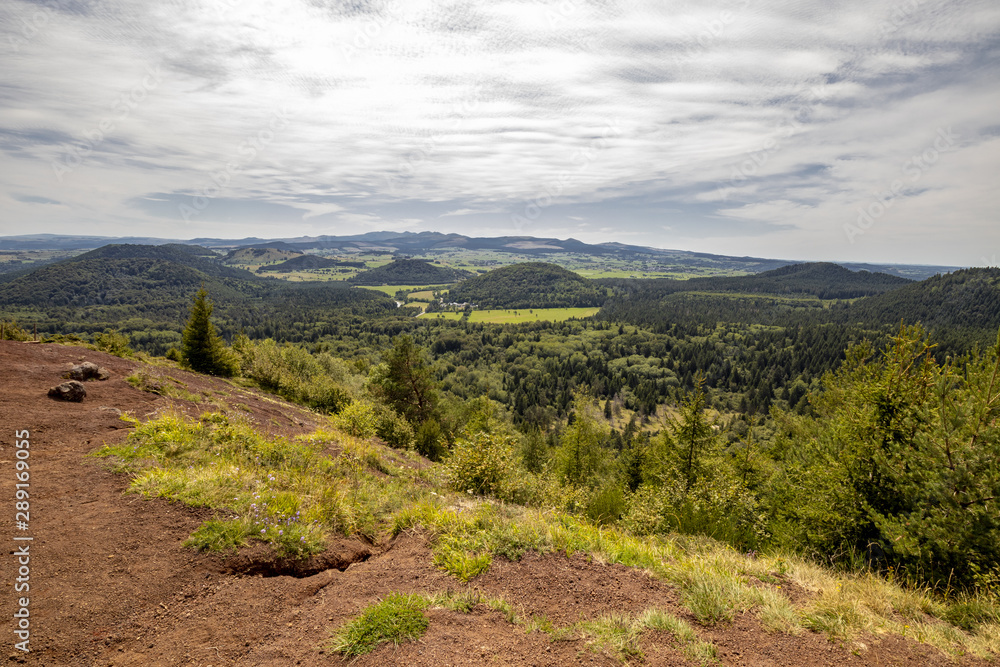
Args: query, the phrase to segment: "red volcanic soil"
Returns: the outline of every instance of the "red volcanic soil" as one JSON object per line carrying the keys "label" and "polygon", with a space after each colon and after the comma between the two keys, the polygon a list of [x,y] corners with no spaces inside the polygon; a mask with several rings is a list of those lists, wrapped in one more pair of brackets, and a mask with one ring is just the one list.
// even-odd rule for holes
{"label": "red volcanic soil", "polygon": [[[128,477],[109,471],[87,455],[106,442],[118,442],[130,429],[118,416],[125,411],[143,420],[172,407],[193,415],[220,409],[247,414],[262,430],[288,435],[310,432],[322,421],[319,416],[258,391],[241,389],[225,381],[153,365],[147,370],[201,398],[196,402],[172,399],[134,389],[124,378],[144,364],[73,346],[0,341],[0,494],[8,514],[2,536],[7,556],[0,559],[2,660],[33,665],[213,665],[405,665],[409,667],[459,665],[616,665],[621,661],[577,638],[553,641],[548,634],[511,624],[500,613],[478,604],[469,614],[437,609],[428,611],[429,628],[421,640],[378,649],[352,661],[321,650],[331,631],[389,592],[457,592],[469,587],[508,600],[523,618],[544,617],[557,627],[616,613],[635,613],[656,605],[690,621],[702,638],[716,643],[722,665],[955,665],[937,650],[897,637],[865,640],[869,650],[854,656],[849,647],[807,632],[797,636],[766,632],[752,615],[739,615],[733,623],[700,628],[679,604],[671,587],[635,569],[591,562],[585,556],[527,554],[519,563],[497,559],[489,571],[465,585],[434,567],[426,536],[411,532],[373,546],[351,538],[332,542],[310,577],[268,567],[269,552],[262,544],[229,558],[195,552],[180,545],[213,511],[125,493]],[[15,627],[17,563],[13,551],[30,544],[30,654],[15,649]],[[92,361],[112,372],[109,380],[86,382],[87,396],[81,403],[60,403],[46,396],[72,364]],[[15,523],[15,431],[30,431],[30,520],[28,531],[18,530]],[[649,631],[641,638],[644,657],[631,660],[636,665],[691,665],[671,636]],[[986,664],[966,659],[960,664]]]}

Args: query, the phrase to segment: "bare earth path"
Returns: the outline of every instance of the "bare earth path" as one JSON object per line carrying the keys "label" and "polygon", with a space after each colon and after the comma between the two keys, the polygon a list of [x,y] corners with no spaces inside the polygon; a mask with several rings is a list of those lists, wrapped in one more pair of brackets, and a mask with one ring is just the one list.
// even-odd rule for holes
{"label": "bare earth path", "polygon": [[[454,665],[615,665],[618,659],[589,649],[581,638],[552,642],[544,632],[526,632],[480,604],[469,614],[431,609],[428,633],[418,642],[384,647],[351,662],[319,650],[333,629],[387,593],[458,591],[465,586],[433,567],[426,538],[408,533],[377,547],[346,538],[331,546],[330,561],[338,566],[304,578],[248,574],[248,558],[226,560],[182,548],[181,542],[212,512],[123,493],[128,482],[85,456],[104,443],[126,438],[128,427],[118,416],[126,411],[141,419],[173,405],[193,415],[220,407],[247,412],[262,429],[285,434],[306,433],[316,427],[317,417],[267,395],[178,370],[152,369],[174,377],[201,402],[175,401],[131,388],[123,379],[142,363],[76,347],[0,341],[0,512],[5,556],[0,562],[1,660],[34,665],[405,665],[412,667]],[[502,596],[527,616],[544,616],[558,626],[613,613],[637,613],[652,605],[686,616],[670,587],[628,567],[595,564],[580,556],[529,554],[518,564],[500,560],[470,585],[488,595]],[[697,631],[717,645],[724,665],[955,665],[935,650],[897,638],[868,641],[869,650],[858,656],[816,634],[794,636],[766,633],[752,616],[740,616],[731,624]],[[86,382],[88,395],[82,403],[59,403],[45,396],[71,365],[85,360],[97,363],[113,373],[107,382]],[[30,530],[20,531],[15,526],[15,433],[30,430]],[[691,665],[669,637],[650,632],[642,638],[646,665]],[[15,610],[22,595],[30,595],[30,654],[15,649]],[[30,543],[30,593],[15,593],[18,565],[14,550]]]}

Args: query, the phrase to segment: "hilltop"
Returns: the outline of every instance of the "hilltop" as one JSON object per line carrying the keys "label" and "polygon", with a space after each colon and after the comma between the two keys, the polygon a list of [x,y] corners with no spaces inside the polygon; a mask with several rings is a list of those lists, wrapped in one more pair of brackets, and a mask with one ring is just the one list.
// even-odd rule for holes
{"label": "hilltop", "polygon": [[752,275],[732,277],[698,277],[687,280],[657,279],[640,281],[636,280],[606,279],[598,282],[617,288],[621,291],[663,296],[683,292],[712,292],[779,295],[811,295],[823,300],[856,298],[884,293],[913,283],[909,278],[863,270],[855,272],[834,263],[801,263],[789,265]]}
{"label": "hilltop", "polygon": [[913,283],[881,295],[857,301],[846,309],[845,317],[857,321],[873,321],[896,325],[901,321],[919,321],[931,328],[943,326],[955,326],[996,331],[1000,324],[1000,268],[974,268],[932,277],[918,283]]}
{"label": "hilltop", "polygon": [[409,259],[398,259],[388,264],[362,272],[351,278],[348,282],[358,285],[430,285],[450,283],[464,278],[472,274],[468,272],[435,265],[425,260]]}
{"label": "hilltop", "polygon": [[227,264],[253,264],[287,260],[293,258],[301,256],[302,253],[295,250],[288,250],[279,248],[254,246],[232,250],[226,254],[222,261]]}
{"label": "hilltop", "polygon": [[298,255],[280,263],[268,266],[264,266],[257,270],[260,272],[273,272],[284,273],[297,271],[347,267],[354,268],[364,268],[365,264],[361,262],[346,261],[331,259],[307,254],[305,255]]}
{"label": "hilltop", "polygon": [[530,262],[500,268],[483,275],[465,280],[450,291],[449,300],[472,303],[483,309],[495,309],[559,308],[600,306],[606,298],[607,293],[605,289],[571,271],[552,264],[537,262]]}

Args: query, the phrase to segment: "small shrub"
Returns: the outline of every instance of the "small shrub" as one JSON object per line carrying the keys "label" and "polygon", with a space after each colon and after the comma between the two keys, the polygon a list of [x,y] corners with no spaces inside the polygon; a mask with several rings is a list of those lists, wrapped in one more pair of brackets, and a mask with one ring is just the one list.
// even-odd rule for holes
{"label": "small shrub", "polygon": [[416,451],[423,456],[435,462],[440,461],[445,452],[445,448],[442,444],[443,436],[441,425],[434,419],[429,419],[421,424],[417,430],[414,438]]}
{"label": "small shrub", "polygon": [[474,553],[463,549],[459,541],[445,537],[441,537],[435,547],[433,561],[435,565],[462,581],[467,582],[482,573],[488,570],[492,562],[492,555],[488,553]]}
{"label": "small shrub", "polygon": [[415,436],[412,426],[402,417],[390,408],[383,406],[378,410],[376,426],[376,435],[389,445],[398,449],[409,449],[413,447]]}
{"label": "small shrub", "polygon": [[0,339],[5,340],[24,341],[31,340],[32,335],[21,328],[14,320],[10,322],[0,322]]}
{"label": "small shrub", "polygon": [[103,351],[119,357],[126,358],[134,357],[135,353],[130,347],[130,339],[128,335],[115,330],[109,329],[102,333],[98,333],[94,335],[94,344],[97,350]]}
{"label": "small shrub", "polygon": [[376,433],[378,418],[374,406],[367,401],[354,401],[334,417],[334,423],[339,429],[350,435],[360,438],[372,438]]}
{"label": "small shrub", "polygon": [[404,641],[418,639],[427,630],[428,622],[423,611],[427,604],[423,597],[415,595],[392,594],[365,610],[360,616],[341,627],[328,644],[328,648],[347,657],[354,657],[371,652],[380,644],[390,642],[396,645]]}
{"label": "small shrub", "polygon": [[470,491],[477,494],[490,495],[502,498],[507,496],[506,491],[516,473],[515,442],[508,436],[480,432],[459,440],[445,462],[450,486],[459,491]]}
{"label": "small shrub", "polygon": [[233,550],[244,545],[248,534],[247,528],[243,523],[235,521],[226,521],[214,519],[206,522],[193,532],[183,545],[200,550],[218,551]]}

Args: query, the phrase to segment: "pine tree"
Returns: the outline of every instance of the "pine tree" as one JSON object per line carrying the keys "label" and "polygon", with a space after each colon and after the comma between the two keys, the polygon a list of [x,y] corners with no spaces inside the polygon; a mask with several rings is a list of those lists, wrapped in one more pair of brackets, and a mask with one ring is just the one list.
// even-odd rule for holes
{"label": "pine tree", "polygon": [[189,319],[183,332],[182,345],[183,359],[189,367],[198,372],[227,377],[235,373],[235,365],[231,355],[223,343],[210,319],[214,307],[208,299],[208,291],[202,286],[195,296]]}
{"label": "pine tree", "polygon": [[371,388],[378,397],[403,416],[412,424],[418,427],[435,415],[437,404],[437,392],[431,376],[431,370],[422,357],[421,350],[414,345],[411,337],[403,335],[397,338],[394,348],[386,357],[385,361],[373,370],[371,382]]}

